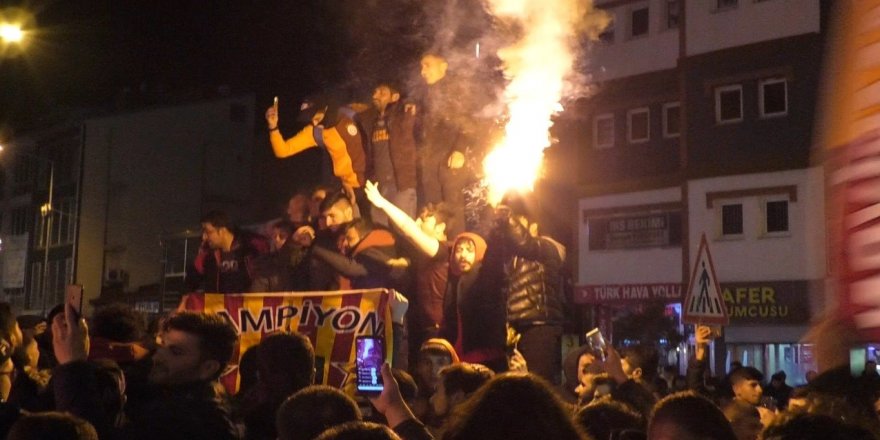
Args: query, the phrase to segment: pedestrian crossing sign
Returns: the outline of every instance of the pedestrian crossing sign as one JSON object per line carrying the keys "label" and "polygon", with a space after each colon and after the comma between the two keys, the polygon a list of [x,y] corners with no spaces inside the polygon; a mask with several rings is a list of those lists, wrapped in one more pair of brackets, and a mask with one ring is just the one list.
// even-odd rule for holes
{"label": "pedestrian crossing sign", "polygon": [[729,318],[715,271],[705,233],[701,237],[700,245],[692,274],[690,280],[682,309],[684,323],[698,324],[729,325]]}

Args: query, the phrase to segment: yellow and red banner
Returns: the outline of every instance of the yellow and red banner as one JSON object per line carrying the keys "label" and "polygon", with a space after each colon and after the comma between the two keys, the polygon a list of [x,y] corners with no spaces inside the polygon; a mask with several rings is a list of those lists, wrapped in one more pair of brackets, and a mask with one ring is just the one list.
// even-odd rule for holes
{"label": "yellow and red banner", "polygon": [[229,294],[189,294],[182,299],[181,309],[219,314],[228,320],[236,329],[239,336],[239,343],[235,351],[230,371],[220,379],[230,393],[237,391],[239,382],[238,363],[242,355],[250,348],[256,345],[265,337],[274,333],[297,332],[309,338],[315,348],[316,371],[316,383],[327,384],[353,393],[355,381],[355,340],[357,336],[384,336],[387,357],[393,352],[391,316],[389,301],[389,291],[385,289],[339,291]]}

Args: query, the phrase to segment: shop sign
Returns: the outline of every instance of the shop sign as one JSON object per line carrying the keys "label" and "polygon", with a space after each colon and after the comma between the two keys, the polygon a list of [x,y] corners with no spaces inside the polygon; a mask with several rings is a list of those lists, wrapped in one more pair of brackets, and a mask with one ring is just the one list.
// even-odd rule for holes
{"label": "shop sign", "polygon": [[810,321],[809,294],[810,283],[806,281],[760,281],[751,282],[721,283],[722,295],[727,306],[727,311],[732,324],[806,324]]}
{"label": "shop sign", "polygon": [[575,288],[574,302],[580,304],[605,304],[609,305],[620,304],[636,304],[646,301],[673,302],[681,301],[683,288],[682,283],[646,283],[642,284],[615,284],[583,285]]}

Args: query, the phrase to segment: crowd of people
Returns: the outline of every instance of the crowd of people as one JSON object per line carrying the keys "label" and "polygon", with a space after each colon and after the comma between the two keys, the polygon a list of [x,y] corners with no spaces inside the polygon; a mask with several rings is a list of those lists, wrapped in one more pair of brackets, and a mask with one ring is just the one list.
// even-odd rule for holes
{"label": "crowd of people", "polygon": [[875,408],[880,393],[880,378],[875,365],[868,365],[863,375],[854,378],[848,369],[829,370],[813,377],[807,385],[791,389],[784,374],[775,374],[768,385],[755,367],[735,365],[723,378],[712,375],[706,361],[712,330],[697,326],[697,349],[683,381],[659,372],[657,353],[650,344],[598,352],[587,345],[571,351],[566,359],[564,381],[558,385],[532,372],[520,354],[505,354],[506,365],[494,369],[480,363],[464,361],[450,341],[432,337],[421,346],[411,373],[384,363],[380,371],[385,388],[379,393],[352,395],[333,387],[316,383],[316,358],[311,339],[295,332],[271,334],[246,352],[239,363],[240,387],[232,396],[217,381],[231,363],[238,337],[233,326],[222,315],[181,310],[145,325],[145,316],[125,305],[104,305],[86,321],[71,304],[55,307],[46,319],[15,315],[8,304],[0,302],[0,435],[10,439],[433,439],[708,439],[731,440],[762,439],[873,439],[880,435],[880,419]]}

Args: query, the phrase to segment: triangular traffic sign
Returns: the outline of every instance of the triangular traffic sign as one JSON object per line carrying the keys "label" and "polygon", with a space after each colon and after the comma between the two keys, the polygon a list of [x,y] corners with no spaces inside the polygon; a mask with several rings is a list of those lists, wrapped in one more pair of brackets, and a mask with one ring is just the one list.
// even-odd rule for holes
{"label": "triangular traffic sign", "polygon": [[682,308],[683,319],[684,323],[698,324],[729,325],[729,318],[715,271],[705,234],[703,232],[701,239],[697,257]]}

